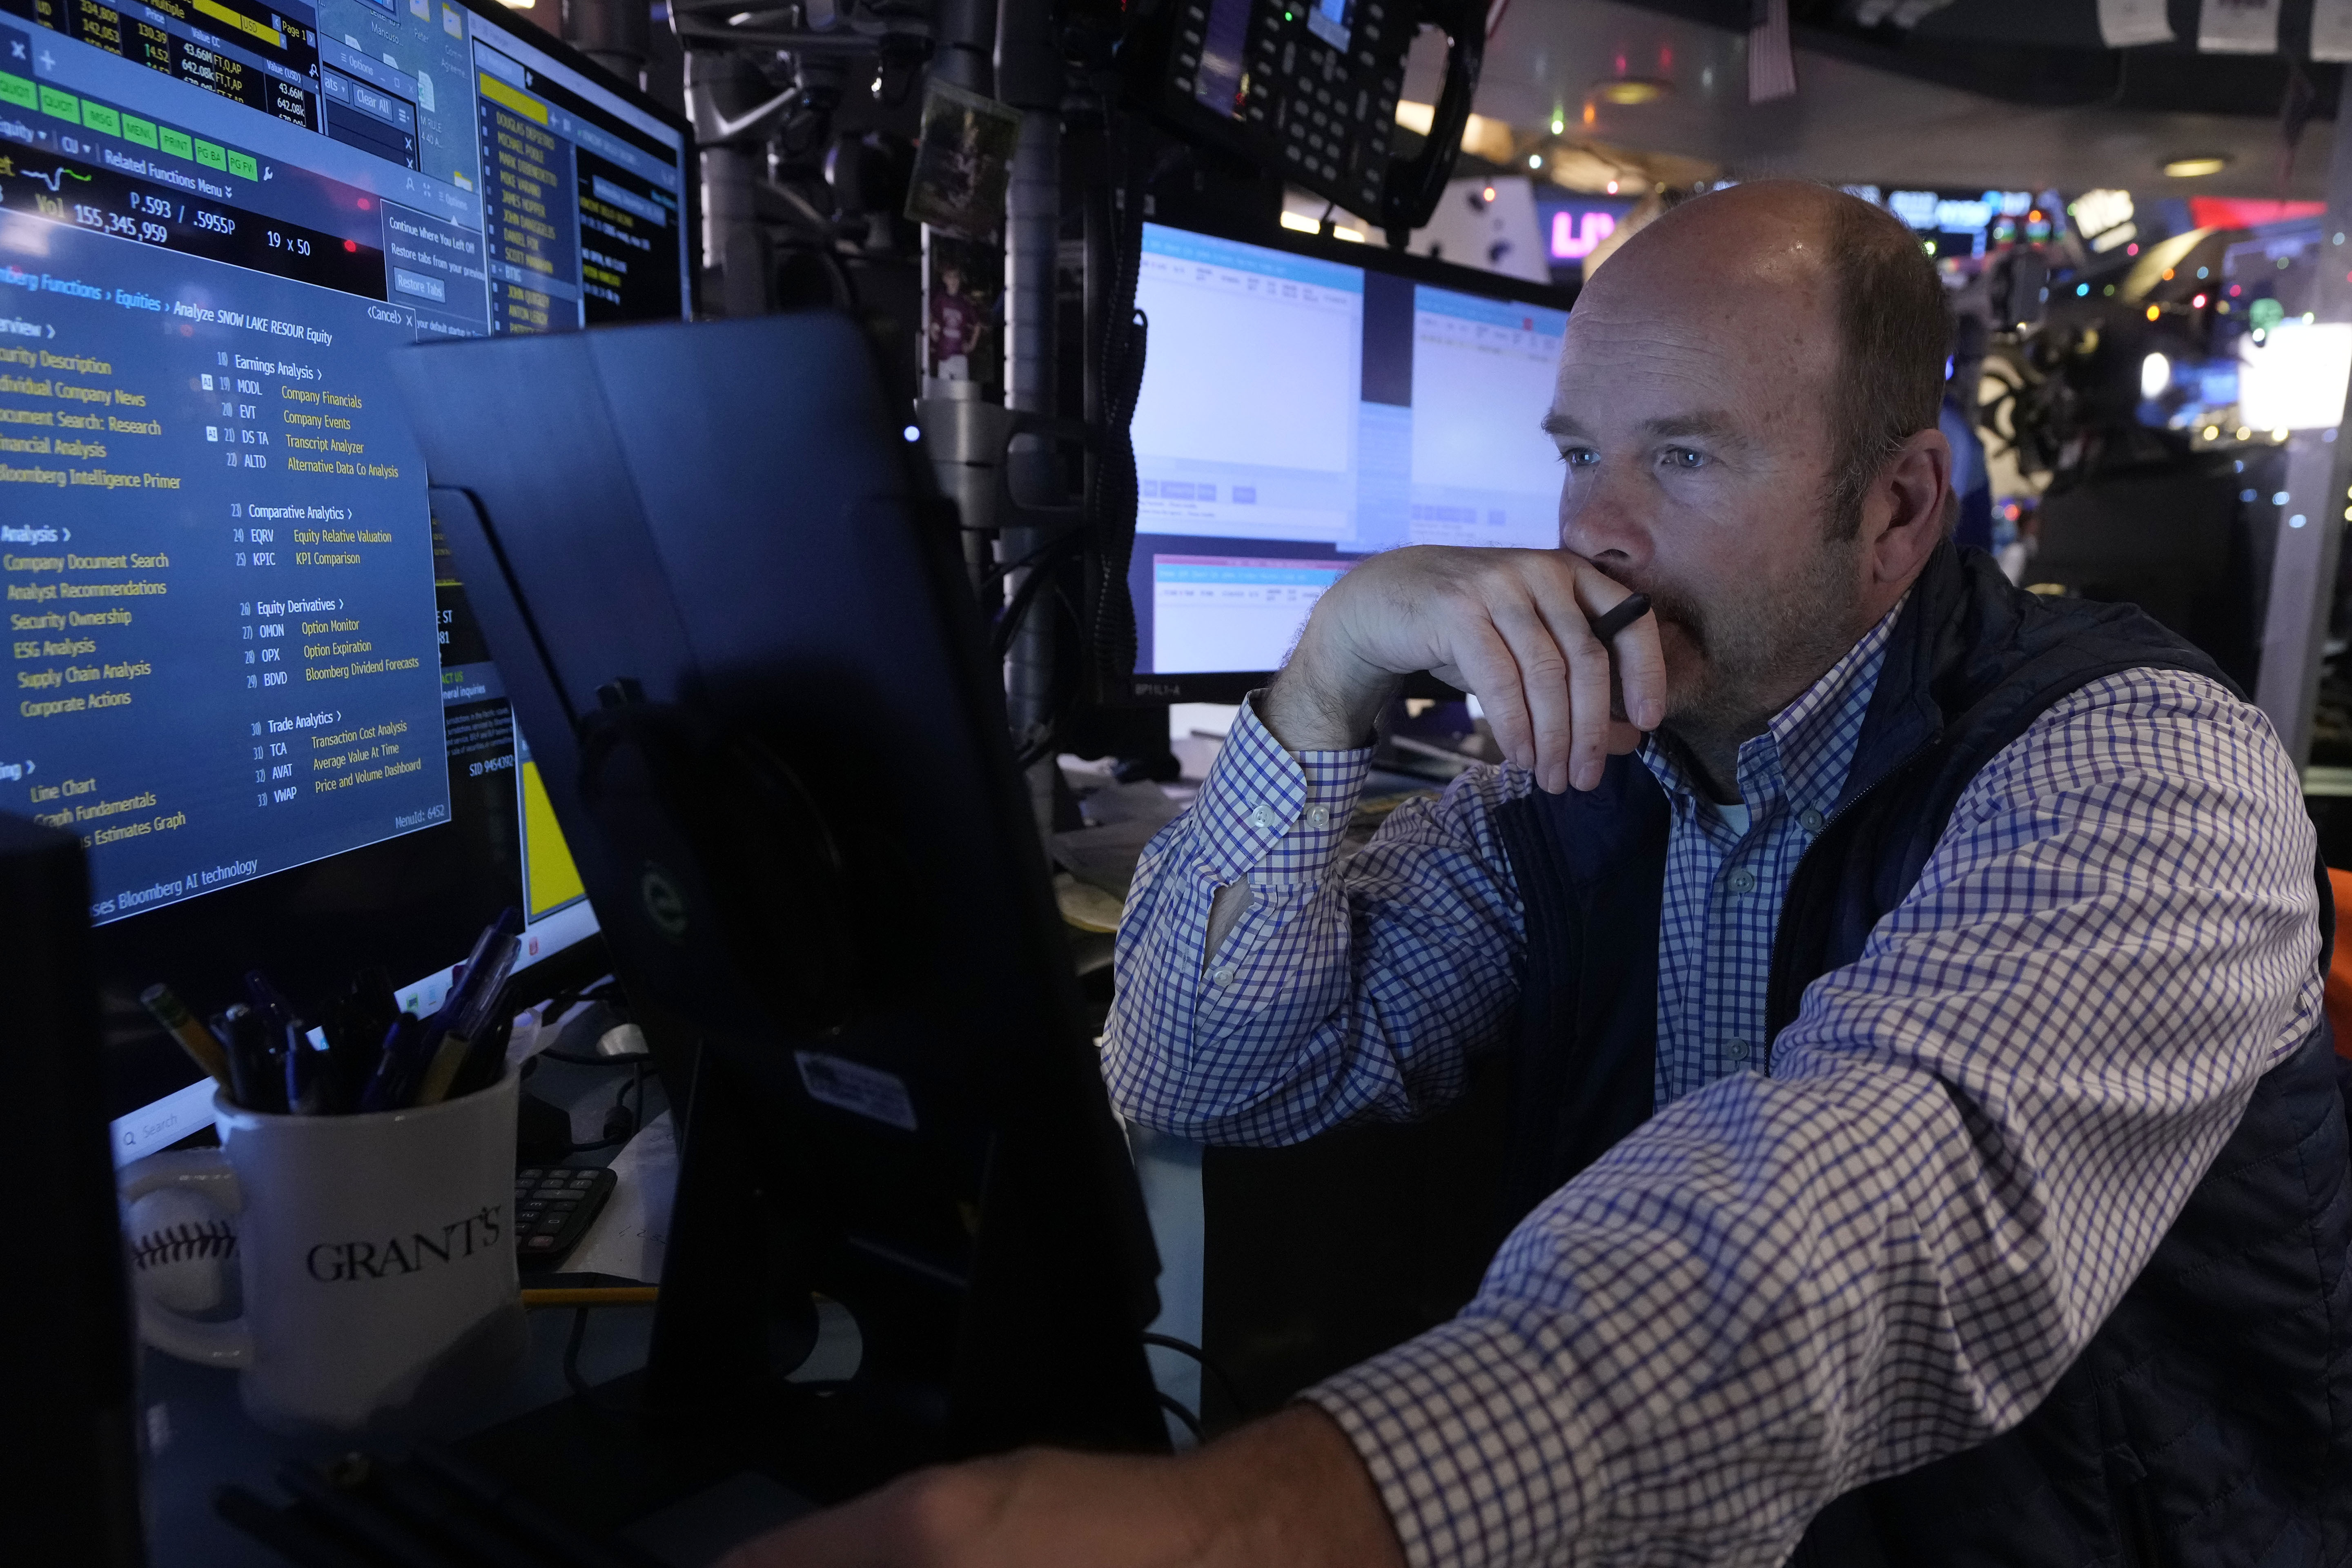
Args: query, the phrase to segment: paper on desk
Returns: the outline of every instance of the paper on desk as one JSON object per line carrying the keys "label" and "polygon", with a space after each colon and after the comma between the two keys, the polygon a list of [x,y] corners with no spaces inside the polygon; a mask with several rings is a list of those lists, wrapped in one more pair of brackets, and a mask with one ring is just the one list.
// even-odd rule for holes
{"label": "paper on desk", "polygon": [[1182,803],[1170,799],[1156,784],[1140,782],[1104,786],[1085,798],[1081,807],[1090,825],[1085,828],[1052,834],[1050,848],[1055,862],[1080,880],[1104,891],[1116,900],[1124,900],[1141,851],[1154,835],[1182,810]]}
{"label": "paper on desk", "polygon": [[655,1284],[661,1279],[677,1173],[677,1151],[672,1117],[667,1110],[640,1131],[611,1163],[617,1186],[590,1232],[561,1266],[565,1273],[598,1273]]}

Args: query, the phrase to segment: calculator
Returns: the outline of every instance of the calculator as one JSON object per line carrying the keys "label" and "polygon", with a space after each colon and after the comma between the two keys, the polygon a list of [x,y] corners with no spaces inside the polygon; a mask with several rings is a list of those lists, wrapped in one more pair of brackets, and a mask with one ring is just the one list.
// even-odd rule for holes
{"label": "calculator", "polygon": [[583,1237],[618,1184],[610,1169],[542,1166],[519,1169],[516,1174],[515,1205],[518,1264],[525,1271],[551,1268],[561,1262]]}

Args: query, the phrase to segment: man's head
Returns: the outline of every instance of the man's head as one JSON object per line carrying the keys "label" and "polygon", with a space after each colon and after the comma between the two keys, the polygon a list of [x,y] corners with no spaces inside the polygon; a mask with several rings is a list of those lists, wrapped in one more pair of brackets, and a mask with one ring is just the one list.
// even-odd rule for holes
{"label": "man's head", "polygon": [[1561,505],[1562,542],[1657,604],[1668,664],[1670,726],[1713,736],[1750,733],[1832,663],[1913,580],[1942,531],[1950,453],[1936,427],[1949,320],[1941,287],[1916,240],[1893,217],[1849,195],[1805,184],[1765,181],[1688,202],[1639,233],[1587,288],[1570,316],[1552,408],[1545,422],[1568,466]]}

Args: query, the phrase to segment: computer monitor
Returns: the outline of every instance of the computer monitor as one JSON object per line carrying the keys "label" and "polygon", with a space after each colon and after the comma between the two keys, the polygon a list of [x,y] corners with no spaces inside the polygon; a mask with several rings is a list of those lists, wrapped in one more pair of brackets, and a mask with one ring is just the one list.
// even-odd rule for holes
{"label": "computer monitor", "polygon": [[[395,357],[445,523],[630,994],[658,1056],[696,1058],[646,1399],[656,1415],[698,1435],[740,1430],[793,1452],[794,1484],[830,1497],[927,1459],[1031,1441],[1165,1446],[1140,1335],[1156,1312],[1156,1260],[1137,1186],[1079,1012],[1071,962],[955,536],[890,408],[870,347],[846,318],[811,312],[731,322],[424,347]],[[813,1321],[812,1290],[845,1305],[859,1322],[862,1362],[849,1385],[818,1395],[783,1384],[776,1344]],[[512,409],[513,385],[547,389]]]}
{"label": "computer monitor", "polygon": [[576,952],[594,926],[455,578],[436,552],[422,461],[394,405],[386,356],[413,342],[690,315],[691,140],[688,125],[494,6],[362,0],[0,0],[0,582],[5,582],[15,689],[0,718],[0,803],[80,835],[89,858],[117,1159],[136,1157],[210,1124],[210,1085],[138,1007],[139,991],[162,980],[203,1012],[238,999],[243,971],[260,966],[302,1003],[375,964],[426,1009],[480,927],[510,904],[532,916],[524,961]]}
{"label": "computer monitor", "polygon": [[1140,492],[1129,583],[1139,637],[1132,695],[1153,700],[1234,701],[1281,664],[1318,596],[1364,555],[1405,543],[1556,546],[1560,476],[1556,451],[1538,426],[1549,403],[1570,296],[1549,288],[1350,245],[1306,241],[1280,247],[1152,223],[1145,225],[1136,301],[1150,323],[1145,375],[1131,429]]}

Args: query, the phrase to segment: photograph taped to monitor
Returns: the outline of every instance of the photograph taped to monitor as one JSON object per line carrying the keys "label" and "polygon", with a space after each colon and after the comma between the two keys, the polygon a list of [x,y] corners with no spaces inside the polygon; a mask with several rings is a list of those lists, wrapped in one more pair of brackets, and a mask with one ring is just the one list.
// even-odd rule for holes
{"label": "photograph taped to monitor", "polygon": [[1019,136],[1019,111],[989,98],[934,79],[928,87],[923,110],[921,133],[905,211],[908,218],[977,239],[995,236],[1002,228],[1011,163]]}

